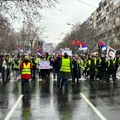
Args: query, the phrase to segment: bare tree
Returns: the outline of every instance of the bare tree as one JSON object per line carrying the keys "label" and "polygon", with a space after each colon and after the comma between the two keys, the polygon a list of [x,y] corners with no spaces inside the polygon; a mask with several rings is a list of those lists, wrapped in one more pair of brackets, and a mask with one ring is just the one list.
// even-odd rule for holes
{"label": "bare tree", "polygon": [[0,12],[3,14],[8,14],[6,15],[10,17],[8,18],[12,18],[12,20],[16,20],[15,19],[19,20],[23,18],[24,15],[24,20],[26,20],[29,16],[29,21],[34,21],[35,19],[38,23],[41,18],[40,10],[44,8],[48,8],[54,6],[57,1],[58,0],[0,0]]}
{"label": "bare tree", "polygon": [[37,47],[38,43],[38,41],[40,41],[43,36],[44,30],[46,28],[37,27],[32,23],[25,23],[24,27],[23,28],[19,34],[18,34],[21,39],[17,39],[18,41],[17,42],[18,46],[22,46],[24,50],[25,49],[28,50],[28,49],[32,51],[34,51],[35,47]]}
{"label": "bare tree", "polygon": [[[22,45],[23,47],[24,43],[26,43],[26,41],[28,41],[28,45],[30,45],[31,46],[31,50],[33,49],[35,44],[37,44],[37,40],[39,40],[39,36],[43,33],[43,28],[38,27],[34,26],[35,22],[40,22],[41,14],[40,14],[41,9],[54,7],[57,2],[57,0],[0,0],[0,15],[3,15],[4,17],[3,17],[4,23],[5,23],[4,28],[3,28],[0,26],[0,34],[1,34],[1,39],[0,39],[2,41],[1,44],[3,44],[1,49],[6,49],[11,43],[15,45]],[[9,19],[9,23],[11,20],[15,21],[15,20],[24,21],[26,24],[27,27],[25,29],[23,24],[23,28],[20,33],[15,33],[15,31],[13,32],[14,34],[11,34],[9,35],[8,31],[11,31],[8,29],[9,28],[9,25],[8,22],[5,22],[6,19]],[[11,39],[13,40],[13,42],[10,42]],[[9,41],[8,43],[7,41]],[[10,44],[8,44],[10,42]],[[21,23],[22,24],[22,22]]]}
{"label": "bare tree", "polygon": [[9,42],[10,44],[9,37],[11,30],[8,20],[9,19],[5,19],[1,14],[0,17],[0,41],[1,45],[0,43],[1,52],[3,53],[5,49],[9,48]]}

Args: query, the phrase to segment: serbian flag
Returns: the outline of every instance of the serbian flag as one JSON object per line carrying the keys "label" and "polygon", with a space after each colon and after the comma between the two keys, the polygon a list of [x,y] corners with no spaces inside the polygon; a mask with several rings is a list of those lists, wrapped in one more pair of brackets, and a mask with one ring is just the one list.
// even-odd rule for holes
{"label": "serbian flag", "polygon": [[98,45],[102,51],[106,50],[106,46],[104,42],[98,42]]}
{"label": "serbian flag", "polygon": [[88,48],[86,44],[86,43],[81,42],[79,49],[80,50],[87,50]]}
{"label": "serbian flag", "polygon": [[23,52],[23,49],[21,47],[17,46],[17,50],[21,52]]}
{"label": "serbian flag", "polygon": [[82,41],[82,50],[87,50],[88,48],[86,44],[87,43],[83,43]]}
{"label": "serbian flag", "polygon": [[41,56],[42,56],[42,53],[40,48],[37,48],[37,54]]}
{"label": "serbian flag", "polygon": [[37,51],[37,54],[41,56],[42,56],[42,52],[41,51]]}

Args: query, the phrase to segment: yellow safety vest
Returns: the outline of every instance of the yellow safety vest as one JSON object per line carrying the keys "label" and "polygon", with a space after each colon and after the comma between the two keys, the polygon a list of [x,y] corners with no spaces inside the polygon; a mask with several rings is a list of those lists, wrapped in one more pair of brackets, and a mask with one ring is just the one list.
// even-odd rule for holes
{"label": "yellow safety vest", "polygon": [[102,60],[103,59],[99,59],[99,64],[101,64]]}
{"label": "yellow safety vest", "polygon": [[97,58],[95,58],[94,60],[95,66],[97,63]]}
{"label": "yellow safety vest", "polygon": [[88,64],[90,67],[91,63],[91,60],[88,60]]}
{"label": "yellow safety vest", "polygon": [[110,61],[108,61],[107,67],[106,69],[107,71],[110,65]]}
{"label": "yellow safety vest", "polygon": [[46,60],[49,61],[50,61],[50,56],[48,56]]}
{"label": "yellow safety vest", "polygon": [[13,68],[18,68],[19,70],[20,66],[20,61],[19,59],[18,64],[19,65],[15,64],[15,61],[13,61]]}
{"label": "yellow safety vest", "polygon": [[108,68],[110,65],[110,61],[108,61]]}
{"label": "yellow safety vest", "polygon": [[30,61],[27,65],[24,63],[23,62],[23,67],[22,74],[31,74],[30,65]]}
{"label": "yellow safety vest", "polygon": [[113,63],[114,65],[116,62],[116,58],[114,58]]}
{"label": "yellow safety vest", "polygon": [[87,61],[88,65],[87,68],[88,66],[87,71],[90,70],[91,60],[89,60]]}
{"label": "yellow safety vest", "polygon": [[70,59],[68,58],[62,58],[62,63],[60,71],[65,72],[71,72],[70,65]]}

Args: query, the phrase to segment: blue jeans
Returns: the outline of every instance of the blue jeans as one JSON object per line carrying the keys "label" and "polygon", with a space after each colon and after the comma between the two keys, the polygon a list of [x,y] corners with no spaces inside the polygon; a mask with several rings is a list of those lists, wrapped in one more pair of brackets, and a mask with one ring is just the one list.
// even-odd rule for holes
{"label": "blue jeans", "polygon": [[22,94],[27,93],[25,92],[30,92],[29,80],[23,79],[22,80],[21,84],[22,88]]}
{"label": "blue jeans", "polygon": [[32,69],[32,78],[35,79],[36,77],[36,69]]}
{"label": "blue jeans", "polygon": [[62,79],[61,84],[61,90],[64,85],[66,91],[67,89],[68,91],[68,79]]}
{"label": "blue jeans", "polygon": [[57,86],[60,87],[61,78],[60,75],[60,71],[56,71],[57,77]]}

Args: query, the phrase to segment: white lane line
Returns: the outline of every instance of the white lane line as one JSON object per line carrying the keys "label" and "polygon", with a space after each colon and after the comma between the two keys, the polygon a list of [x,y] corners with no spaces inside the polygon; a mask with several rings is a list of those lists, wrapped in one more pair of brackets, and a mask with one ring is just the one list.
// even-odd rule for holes
{"label": "white lane line", "polygon": [[38,79],[38,81],[42,81],[42,79]]}
{"label": "white lane line", "polygon": [[20,102],[23,96],[24,95],[20,95],[20,96],[17,100],[16,102],[7,115],[4,120],[9,120],[12,115]]}
{"label": "white lane line", "polygon": [[107,120],[97,109],[86,97],[83,93],[80,93],[80,94],[82,97],[88,104],[99,117],[101,120]]}

